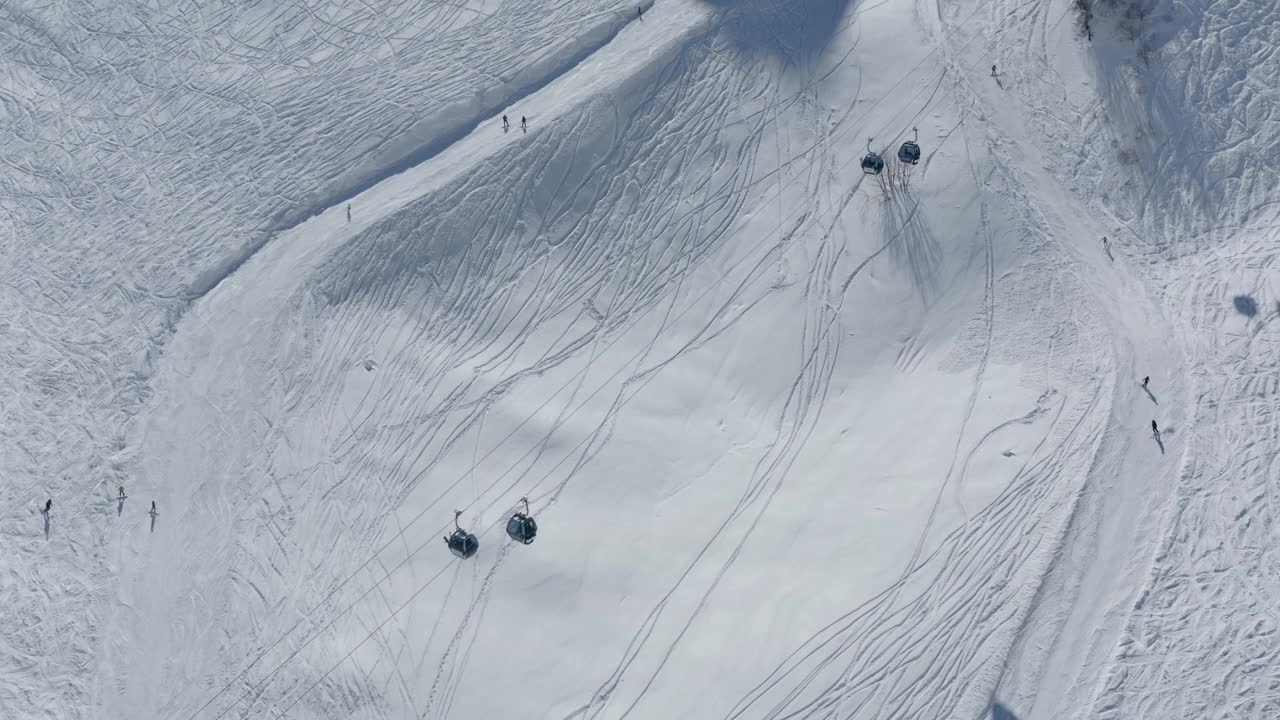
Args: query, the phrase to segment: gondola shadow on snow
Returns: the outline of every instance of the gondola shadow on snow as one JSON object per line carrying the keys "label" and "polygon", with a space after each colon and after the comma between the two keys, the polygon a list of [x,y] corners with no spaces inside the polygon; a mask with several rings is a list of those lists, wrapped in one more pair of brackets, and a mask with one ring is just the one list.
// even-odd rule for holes
{"label": "gondola shadow on snow", "polygon": [[889,246],[890,255],[909,275],[913,285],[920,294],[923,302],[927,305],[936,294],[938,271],[942,258],[941,247],[926,218],[919,202],[909,191],[903,192],[889,192],[881,205],[881,243]]}
{"label": "gondola shadow on snow", "polygon": [[1258,314],[1258,303],[1254,298],[1248,295],[1235,295],[1232,300],[1233,306],[1236,312],[1250,319],[1255,318]]}
{"label": "gondola shadow on snow", "polygon": [[745,53],[777,56],[785,60],[810,61],[821,56],[841,29],[848,23],[851,8],[857,3],[850,0],[701,0],[720,11],[725,21],[724,27],[731,42]]}

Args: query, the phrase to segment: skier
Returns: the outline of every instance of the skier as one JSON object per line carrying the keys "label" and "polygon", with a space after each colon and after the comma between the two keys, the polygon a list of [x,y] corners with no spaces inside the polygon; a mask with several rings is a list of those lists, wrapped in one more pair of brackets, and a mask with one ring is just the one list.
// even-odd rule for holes
{"label": "skier", "polygon": [[638,16],[641,21],[643,20],[643,9],[642,7],[638,7]]}
{"label": "skier", "polygon": [[151,504],[150,514],[155,515],[153,514],[157,514],[155,501],[153,500]]}
{"label": "skier", "polygon": [[526,119],[523,115],[521,119],[521,124],[522,130],[528,131],[527,130],[527,123]]}
{"label": "skier", "polygon": [[997,76],[997,71],[996,66],[994,63],[991,70],[991,74],[992,78]]}
{"label": "skier", "polygon": [[1149,376],[1144,376],[1142,383],[1142,386],[1145,390],[1147,388],[1149,381]]}
{"label": "skier", "polygon": [[505,131],[509,129],[509,123],[508,116],[504,114],[502,117],[503,127]]}
{"label": "skier", "polygon": [[1157,436],[1159,436],[1159,432],[1157,424],[1155,420],[1152,420],[1151,426],[1152,424],[1153,433]]}
{"label": "skier", "polygon": [[118,499],[125,499],[126,497],[124,486],[120,486],[118,490]]}
{"label": "skier", "polygon": [[50,497],[47,501],[43,511],[47,516],[51,511],[52,501]]}
{"label": "skier", "polygon": [[351,205],[347,204],[346,208],[346,212],[347,220],[349,223],[351,220]]}

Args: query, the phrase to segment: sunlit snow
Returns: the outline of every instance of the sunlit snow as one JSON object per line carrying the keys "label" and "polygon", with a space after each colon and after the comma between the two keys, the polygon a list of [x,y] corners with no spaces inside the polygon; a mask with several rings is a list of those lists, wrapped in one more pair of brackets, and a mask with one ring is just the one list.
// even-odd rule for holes
{"label": "sunlit snow", "polygon": [[[1273,498],[1280,490],[1280,230],[1280,10],[1271,0],[666,0],[250,1],[8,0],[0,4],[0,488],[0,719],[467,718],[777,720],[790,719],[1280,718],[1280,572]],[[503,530],[526,496],[539,533],[525,546]],[[481,546],[472,558],[449,554],[455,509]],[[919,163],[898,159],[906,140],[919,141]],[[868,151],[883,156],[882,174],[862,171]]]}

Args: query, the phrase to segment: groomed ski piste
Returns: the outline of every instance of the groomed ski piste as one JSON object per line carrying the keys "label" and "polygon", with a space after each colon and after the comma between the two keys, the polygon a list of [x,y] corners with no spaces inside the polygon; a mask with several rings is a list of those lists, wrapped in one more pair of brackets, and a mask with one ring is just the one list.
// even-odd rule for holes
{"label": "groomed ski piste", "polygon": [[[1280,273],[1280,9],[1270,0],[677,0],[239,1],[13,3],[0,4],[0,269],[0,488],[0,719],[219,720],[226,718],[871,719],[1280,718],[1280,561],[1275,544],[1280,468]],[[540,530],[527,546],[503,532],[524,496]],[[444,545],[456,508],[480,551],[461,560]],[[898,160],[901,143],[919,137],[919,164]],[[869,149],[886,160],[878,176],[859,167]]]}

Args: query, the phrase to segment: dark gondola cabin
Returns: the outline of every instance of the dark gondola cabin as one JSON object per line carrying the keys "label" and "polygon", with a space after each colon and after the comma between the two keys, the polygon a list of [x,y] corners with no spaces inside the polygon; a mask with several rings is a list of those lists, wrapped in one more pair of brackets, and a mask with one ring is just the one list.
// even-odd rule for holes
{"label": "dark gondola cabin", "polygon": [[917,142],[918,138],[918,131],[914,127],[915,139],[904,142],[901,146],[898,152],[898,159],[903,162],[914,165],[921,159],[921,150]]}
{"label": "dark gondola cabin", "polygon": [[457,530],[445,540],[451,552],[457,556],[464,559],[472,557],[478,550],[479,544],[477,537],[472,533],[462,530]]}
{"label": "dark gondola cabin", "polygon": [[861,168],[865,174],[878,175],[882,172],[885,166],[883,158],[877,153],[873,151],[871,145],[873,138],[868,138],[867,145],[867,153],[861,161]]}
{"label": "dark gondola cabin", "polygon": [[479,545],[478,538],[472,533],[461,528],[458,522],[458,518],[461,514],[461,510],[455,510],[455,531],[450,535],[444,538],[449,549],[454,555],[464,559],[472,557],[478,551]]}
{"label": "dark gondola cabin", "polygon": [[506,524],[506,531],[510,538],[525,545],[532,543],[537,533],[537,523],[529,513],[529,507],[527,498],[522,498],[525,508],[525,512],[515,512]]}
{"label": "dark gondola cabin", "polygon": [[884,168],[885,163],[881,156],[873,152],[869,152],[862,160],[861,165],[863,172],[867,174],[878,175]]}

